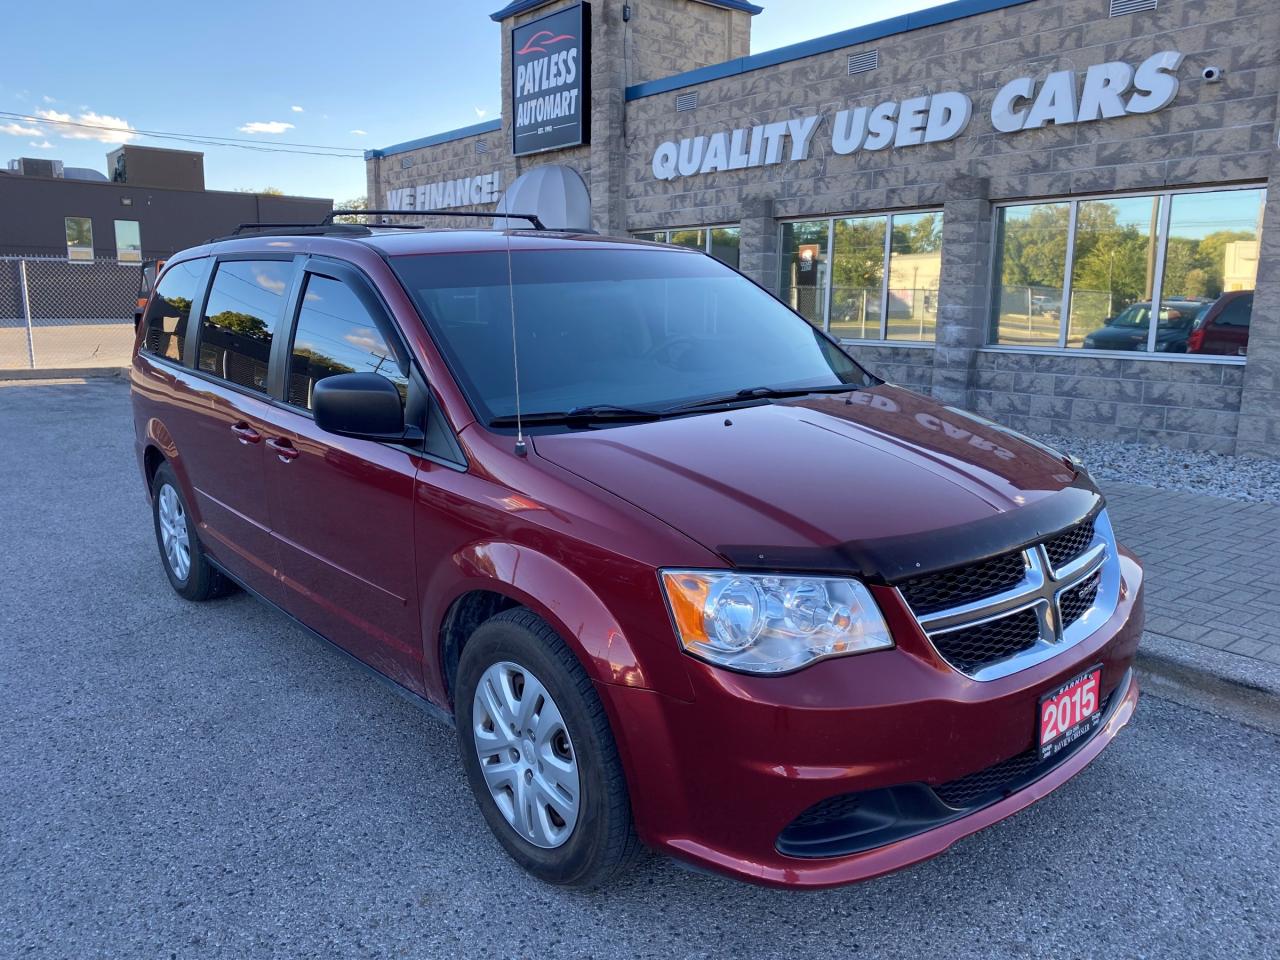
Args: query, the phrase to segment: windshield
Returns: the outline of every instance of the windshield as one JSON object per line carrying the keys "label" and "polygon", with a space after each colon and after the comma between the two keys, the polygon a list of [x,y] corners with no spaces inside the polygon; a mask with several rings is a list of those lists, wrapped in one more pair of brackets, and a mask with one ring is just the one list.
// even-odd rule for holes
{"label": "windshield", "polygon": [[1140,303],[1132,305],[1124,310],[1111,321],[1110,325],[1117,327],[1142,327],[1147,326],[1149,322],[1150,304]]}
{"label": "windshield", "polygon": [[[656,411],[758,387],[826,386],[843,383],[859,386],[875,382],[845,353],[767,293],[710,257],[662,249],[517,251],[512,253],[522,410],[525,415],[605,405]],[[411,294],[481,420],[487,422],[515,414],[511,310],[506,252],[396,257],[390,263]]]}

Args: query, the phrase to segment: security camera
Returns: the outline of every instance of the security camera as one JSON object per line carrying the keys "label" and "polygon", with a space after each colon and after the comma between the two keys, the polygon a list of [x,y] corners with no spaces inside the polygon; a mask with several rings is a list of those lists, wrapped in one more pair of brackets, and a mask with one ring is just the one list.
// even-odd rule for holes
{"label": "security camera", "polygon": [[1207,82],[1215,83],[1221,81],[1224,73],[1222,68],[1215,66],[1207,66],[1202,71],[1202,77]]}

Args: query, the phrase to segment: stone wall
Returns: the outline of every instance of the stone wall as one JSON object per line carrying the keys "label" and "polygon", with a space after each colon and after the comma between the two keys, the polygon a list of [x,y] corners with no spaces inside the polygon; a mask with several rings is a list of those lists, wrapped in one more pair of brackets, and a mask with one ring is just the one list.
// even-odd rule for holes
{"label": "stone wall", "polygon": [[750,15],[688,0],[627,0],[631,9],[631,18],[626,30],[627,85],[633,85],[746,56],[750,51]]}

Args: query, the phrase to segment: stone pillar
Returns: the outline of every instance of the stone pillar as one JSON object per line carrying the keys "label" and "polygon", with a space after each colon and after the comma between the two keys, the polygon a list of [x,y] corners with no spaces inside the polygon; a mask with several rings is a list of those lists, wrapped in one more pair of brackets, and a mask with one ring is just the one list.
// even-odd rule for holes
{"label": "stone pillar", "polygon": [[962,175],[948,181],[944,190],[944,217],[937,336],[931,385],[931,394],[942,403],[969,408],[969,394],[972,386],[975,354],[985,341],[991,256],[991,211],[988,182],[985,178]]}
{"label": "stone pillar", "polygon": [[1264,213],[1246,364],[1244,368],[1240,412],[1235,450],[1240,455],[1280,458],[1280,152],[1273,137],[1268,179],[1268,197]]}
{"label": "stone pillar", "polygon": [[624,29],[621,4],[598,2],[592,5],[591,27],[592,33],[590,109],[591,126],[588,186],[591,197],[592,228],[604,235],[625,235],[625,175],[626,169],[625,110],[626,59],[623,55]]}
{"label": "stone pillar", "polygon": [[741,204],[739,266],[740,271],[767,289],[776,293],[779,281],[778,245],[778,226],[774,216],[774,206],[772,198],[764,196],[749,196],[744,198]]}

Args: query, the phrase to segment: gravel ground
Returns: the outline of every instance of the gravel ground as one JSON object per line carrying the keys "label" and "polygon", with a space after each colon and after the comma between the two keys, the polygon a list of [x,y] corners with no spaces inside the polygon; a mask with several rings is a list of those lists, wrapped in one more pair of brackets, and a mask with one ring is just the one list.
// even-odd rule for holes
{"label": "gravel ground", "polygon": [[1093,477],[1100,481],[1117,481],[1211,495],[1244,501],[1280,503],[1280,464],[1273,460],[1243,457],[1207,452],[1174,449],[1154,444],[1137,444],[1077,436],[1033,435],[1037,440],[1082,459]]}
{"label": "gravel ground", "polygon": [[1132,727],[1088,769],[1042,802],[918,867],[868,884],[812,894],[772,891],[686,871],[652,856],[607,892],[579,893],[542,886],[513,867],[486,829],[463,780],[451,729],[425,716],[279,615],[243,594],[205,605],[184,603],[169,590],[159,564],[131,445],[126,391],[120,382],[0,388],[0,531],[0,846],[0,956],[41,958],[272,957],[805,957],[950,958],[1094,956],[1228,958],[1273,956],[1280,934],[1280,740],[1271,735],[1147,696]]}

